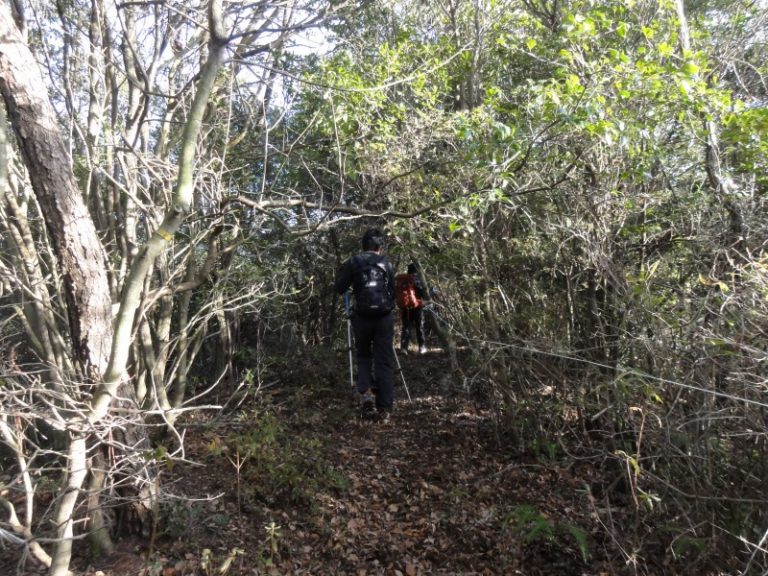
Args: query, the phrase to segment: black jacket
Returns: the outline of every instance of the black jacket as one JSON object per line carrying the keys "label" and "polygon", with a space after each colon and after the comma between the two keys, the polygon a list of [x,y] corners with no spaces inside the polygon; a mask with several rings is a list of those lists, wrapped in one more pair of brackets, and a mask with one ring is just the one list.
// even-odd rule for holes
{"label": "black jacket", "polygon": [[386,271],[387,285],[387,289],[391,304],[390,310],[394,308],[395,292],[395,275],[393,267],[386,257],[378,253],[370,251],[366,251],[349,258],[343,265],[336,277],[335,286],[338,293],[342,294],[352,287],[354,292],[359,294],[362,289],[361,283],[362,279],[360,272],[366,264],[383,264]]}
{"label": "black jacket", "polygon": [[410,273],[409,274],[414,280],[415,293],[417,297],[421,302],[423,307],[426,293],[423,287],[420,279],[417,273]]}

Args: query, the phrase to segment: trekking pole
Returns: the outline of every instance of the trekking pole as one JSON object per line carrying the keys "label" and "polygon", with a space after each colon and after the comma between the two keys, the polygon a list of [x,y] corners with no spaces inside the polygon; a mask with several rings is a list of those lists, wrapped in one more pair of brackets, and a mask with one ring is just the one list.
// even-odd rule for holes
{"label": "trekking pole", "polygon": [[355,388],[353,368],[352,340],[351,319],[349,296],[348,290],[344,295],[345,313],[347,320],[348,348],[350,381],[352,389]]}
{"label": "trekking pole", "polygon": [[401,365],[394,344],[393,345],[393,351],[401,378],[408,397],[409,403],[412,399],[409,392]]}

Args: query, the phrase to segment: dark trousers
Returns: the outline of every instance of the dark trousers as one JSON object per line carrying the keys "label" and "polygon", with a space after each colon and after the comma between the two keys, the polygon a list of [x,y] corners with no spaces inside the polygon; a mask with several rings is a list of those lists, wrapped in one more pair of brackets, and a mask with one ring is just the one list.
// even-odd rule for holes
{"label": "dark trousers", "polygon": [[423,320],[422,308],[415,308],[411,309],[401,309],[401,316],[402,331],[401,336],[401,349],[407,349],[410,339],[411,327],[415,325],[416,331],[416,336],[417,342],[420,347],[425,345],[425,340]]}
{"label": "dark trousers", "polygon": [[394,398],[394,366],[395,362],[393,345],[394,327],[394,318],[392,313],[374,317],[354,315],[352,321],[356,344],[358,373],[357,378],[357,389],[360,394],[369,389],[374,391],[376,398],[376,407],[380,410],[392,410]]}

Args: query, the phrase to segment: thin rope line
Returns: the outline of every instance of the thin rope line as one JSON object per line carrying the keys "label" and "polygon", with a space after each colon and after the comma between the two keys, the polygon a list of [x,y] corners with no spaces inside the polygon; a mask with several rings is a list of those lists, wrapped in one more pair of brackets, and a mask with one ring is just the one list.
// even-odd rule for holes
{"label": "thin rope line", "polygon": [[768,408],[768,403],[733,395],[728,393],[709,389],[698,386],[664,378],[652,375],[635,368],[619,365],[615,367],[610,365],[562,353],[552,352],[537,349],[526,346],[520,346],[513,344],[477,339],[471,339],[471,341],[494,345],[505,348],[511,348],[526,352],[535,353],[557,358],[565,359],[612,370],[619,368],[626,374],[631,374],[659,382],[728,399],[739,402],[750,404],[764,408]]}

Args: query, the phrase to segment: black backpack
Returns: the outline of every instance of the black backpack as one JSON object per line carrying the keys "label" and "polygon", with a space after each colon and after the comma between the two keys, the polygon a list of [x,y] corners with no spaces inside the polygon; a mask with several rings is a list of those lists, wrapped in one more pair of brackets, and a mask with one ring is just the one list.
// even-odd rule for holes
{"label": "black backpack", "polygon": [[383,257],[366,255],[362,257],[357,257],[353,263],[355,272],[354,285],[356,308],[357,313],[366,316],[384,315],[392,310],[394,305],[393,289],[390,284],[386,263]]}

